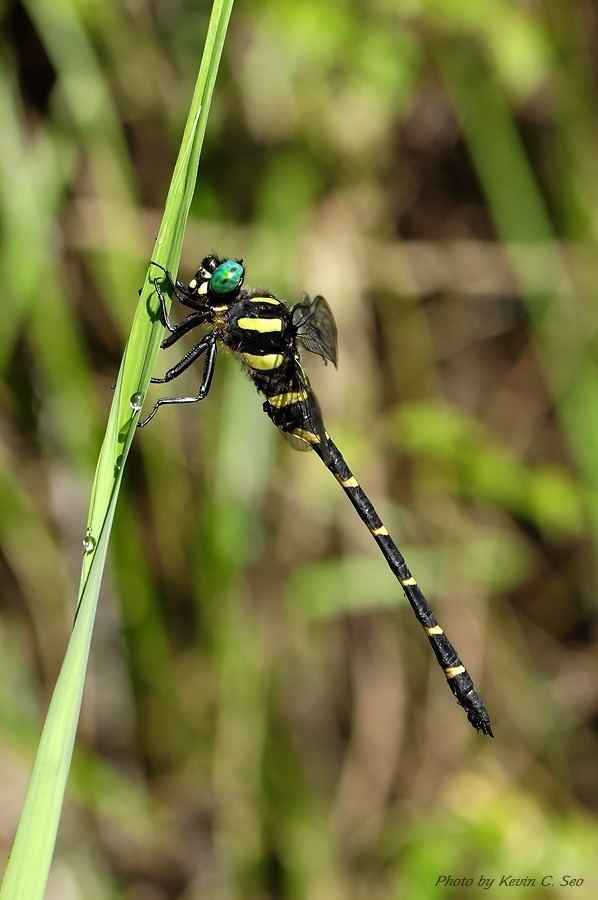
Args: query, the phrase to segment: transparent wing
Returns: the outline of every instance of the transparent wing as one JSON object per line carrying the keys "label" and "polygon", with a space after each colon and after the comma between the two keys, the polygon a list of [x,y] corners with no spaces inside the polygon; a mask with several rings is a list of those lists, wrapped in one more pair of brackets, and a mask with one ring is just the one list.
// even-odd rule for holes
{"label": "transparent wing", "polygon": [[310,352],[320,355],[325,362],[329,361],[337,366],[337,327],[331,310],[325,298],[319,295],[310,301],[308,295],[304,294],[300,302],[292,308],[292,322],[296,329],[297,340]]}

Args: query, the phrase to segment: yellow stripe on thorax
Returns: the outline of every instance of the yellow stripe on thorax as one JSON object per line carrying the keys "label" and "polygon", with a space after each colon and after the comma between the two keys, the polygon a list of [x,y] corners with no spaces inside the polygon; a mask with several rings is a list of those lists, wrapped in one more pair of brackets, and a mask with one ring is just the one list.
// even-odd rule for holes
{"label": "yellow stripe on thorax", "polygon": [[278,299],[270,297],[253,297],[249,298],[249,302],[256,303],[266,303],[276,305],[280,305],[280,301]]}
{"label": "yellow stripe on thorax", "polygon": [[424,626],[424,629],[427,635],[431,636],[432,635],[439,635],[444,634],[443,629],[438,624],[433,626]]}
{"label": "yellow stripe on thorax", "polygon": [[278,368],[282,363],[284,359],[283,354],[278,354],[274,353],[262,355],[257,355],[249,353],[241,353],[241,359],[250,367],[257,370],[272,370]]}
{"label": "yellow stripe on thorax", "polygon": [[300,391],[289,392],[280,394],[267,398],[268,404],[276,408],[280,408],[299,402],[306,400],[308,397],[307,391],[302,390]]}
{"label": "yellow stripe on thorax", "polygon": [[281,332],[283,325],[282,319],[278,318],[256,318],[242,317],[237,320],[237,326],[242,329],[256,331],[261,333],[276,332]]}
{"label": "yellow stripe on thorax", "polygon": [[388,536],[389,532],[388,531],[384,525],[382,525],[378,527],[371,530],[372,535],[377,536]]}

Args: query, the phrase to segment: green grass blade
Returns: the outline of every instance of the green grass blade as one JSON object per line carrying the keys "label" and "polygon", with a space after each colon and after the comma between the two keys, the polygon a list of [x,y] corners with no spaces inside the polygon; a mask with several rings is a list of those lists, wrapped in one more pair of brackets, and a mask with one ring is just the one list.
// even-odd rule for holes
{"label": "green grass blade", "polygon": [[[84,559],[76,620],[46,719],[16,836],[0,893],[1,900],[33,900],[43,897],[53,853],[71,759],[81,703],[91,637],[110,533],[125,463],[135,432],[139,411],[131,405],[131,396],[145,393],[158,348],[162,329],[148,271],[121,366],[93,486],[88,519],[89,547]],[[214,86],[232,7],[234,0],[215,0],[196,86],[168,196],[164,215],[152,257],[173,272],[177,270],[188,212],[194,191],[201,149]]]}

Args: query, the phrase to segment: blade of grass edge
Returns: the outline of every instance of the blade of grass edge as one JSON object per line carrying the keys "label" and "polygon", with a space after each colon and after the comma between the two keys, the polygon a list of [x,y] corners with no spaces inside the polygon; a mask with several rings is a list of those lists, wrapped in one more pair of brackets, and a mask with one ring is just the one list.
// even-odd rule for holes
{"label": "blade of grass edge", "polygon": [[[130,405],[133,395],[144,396],[158,349],[162,329],[148,269],[120,370],[92,489],[88,522],[90,552],[84,556],[75,623],[47,715],[11,853],[0,892],[0,900],[35,900],[43,897],[52,859],[76,733],[93,627],[110,534],[125,462],[135,433],[139,413],[138,404]],[[234,0],[214,0],[197,81],[159,232],[152,257],[174,273],[178,269],[185,226],[195,187],[199,161],[213,90]]]}

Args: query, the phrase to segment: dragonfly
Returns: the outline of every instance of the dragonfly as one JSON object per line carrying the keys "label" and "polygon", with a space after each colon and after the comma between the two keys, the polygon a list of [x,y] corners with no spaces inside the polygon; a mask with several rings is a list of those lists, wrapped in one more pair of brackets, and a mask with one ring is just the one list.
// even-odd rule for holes
{"label": "dragonfly", "polygon": [[[163,273],[153,281],[165,327],[169,333],[161,342],[161,348],[169,348],[197,327],[206,326],[208,330],[162,378],[151,378],[153,384],[169,384],[203,356],[203,372],[198,392],[190,396],[162,397],[156,401],[149,415],[137,424],[146,427],[163,405],[198,403],[209,394],[219,346],[225,347],[235,355],[264,400],[263,410],[296,449],[314,451],[338,482],[375,541],[388,565],[398,581],[429,642],[450,689],[474,728],[493,738],[488,712],[464,664],[436,618],[425,596],[372,503],[324,427],[321,410],[302,363],[302,350],[319,355],[325,363],[337,364],[337,328],[332,312],[326,300],[320,294],[312,299],[304,293],[296,305],[290,306],[270,291],[244,288],[245,272],[243,260],[210,255],[204,258],[188,285],[174,278],[163,266],[153,262]],[[171,322],[163,289],[164,284],[183,306],[192,311],[176,325]]]}

